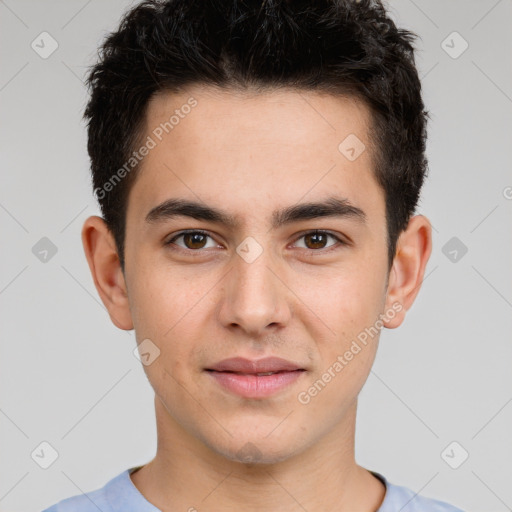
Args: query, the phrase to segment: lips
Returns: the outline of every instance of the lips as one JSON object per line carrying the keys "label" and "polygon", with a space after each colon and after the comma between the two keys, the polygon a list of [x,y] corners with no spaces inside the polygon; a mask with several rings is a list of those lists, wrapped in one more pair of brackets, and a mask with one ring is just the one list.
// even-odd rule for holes
{"label": "lips", "polygon": [[227,391],[248,399],[264,399],[284,390],[298,381],[307,370],[296,363],[275,357],[270,357],[258,360],[251,360],[237,357],[221,361],[210,368],[204,368],[215,382]]}
{"label": "lips", "polygon": [[298,370],[306,370],[299,365],[284,359],[276,357],[269,357],[258,360],[251,360],[238,357],[223,360],[209,368],[205,369],[209,371],[226,372],[249,375],[270,375],[276,373],[297,371]]}

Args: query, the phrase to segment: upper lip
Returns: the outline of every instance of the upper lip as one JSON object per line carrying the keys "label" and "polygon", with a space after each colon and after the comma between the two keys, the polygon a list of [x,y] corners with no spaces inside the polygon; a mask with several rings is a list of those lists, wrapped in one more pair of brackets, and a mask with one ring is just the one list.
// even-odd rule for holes
{"label": "upper lip", "polygon": [[208,370],[237,372],[251,374],[284,371],[305,370],[300,365],[284,359],[276,357],[269,357],[257,360],[251,360],[240,357],[236,357],[223,360],[217,363],[213,366],[205,369]]}

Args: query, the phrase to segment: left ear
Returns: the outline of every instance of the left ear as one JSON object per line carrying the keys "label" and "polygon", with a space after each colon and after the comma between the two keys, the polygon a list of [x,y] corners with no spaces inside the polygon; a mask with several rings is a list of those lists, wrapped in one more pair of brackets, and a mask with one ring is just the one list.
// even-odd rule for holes
{"label": "left ear", "polygon": [[[384,326],[388,328],[396,328],[404,321],[406,313],[412,305],[420,289],[424,276],[425,269],[431,253],[432,245],[432,233],[430,221],[424,215],[416,215],[411,218],[405,231],[402,232],[397,242],[397,248],[390,273],[387,290],[385,311],[392,309],[397,313],[391,320],[383,318]],[[397,307],[401,303],[401,308]]]}

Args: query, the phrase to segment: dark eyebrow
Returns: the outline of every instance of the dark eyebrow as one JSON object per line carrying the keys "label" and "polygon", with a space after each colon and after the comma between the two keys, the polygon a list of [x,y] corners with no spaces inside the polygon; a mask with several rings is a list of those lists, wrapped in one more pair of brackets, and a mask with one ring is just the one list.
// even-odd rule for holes
{"label": "dark eyebrow", "polygon": [[[277,228],[297,221],[314,219],[324,217],[342,217],[355,219],[362,224],[366,224],[367,216],[363,210],[351,204],[348,200],[330,196],[326,201],[302,203],[275,211],[272,217],[272,228]],[[237,228],[239,223],[236,217],[216,208],[208,206],[198,202],[181,199],[168,199],[156,207],[152,208],[146,216],[146,223],[158,223],[179,216],[191,217],[197,220],[202,220],[224,225],[228,227]]]}

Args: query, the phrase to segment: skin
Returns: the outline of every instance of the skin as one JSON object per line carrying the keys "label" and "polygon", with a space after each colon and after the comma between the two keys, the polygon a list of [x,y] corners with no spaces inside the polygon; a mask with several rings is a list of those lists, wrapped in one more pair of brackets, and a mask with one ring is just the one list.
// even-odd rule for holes
{"label": "skin", "polygon": [[[125,272],[121,270],[113,238],[100,216],[86,219],[81,237],[96,288],[115,325],[123,330],[135,329],[138,344],[148,338],[160,349],[160,355],[144,369],[155,394],[158,446],[155,458],[130,477],[145,498],[161,510],[244,511],[376,511],[384,499],[385,489],[381,482],[354,461],[354,443],[357,397],[369,374],[378,347],[378,334],[306,405],[296,397],[319,379],[365,328],[384,315],[384,327],[392,329],[401,325],[419,290],[431,249],[431,226],[426,216],[414,215],[399,240],[393,265],[388,275],[384,192],[374,179],[368,137],[369,113],[365,105],[350,99],[316,93],[287,90],[252,94],[196,86],[179,93],[159,93],[148,106],[144,139],[192,96],[199,104],[143,159],[141,171],[130,193],[127,212]],[[266,399],[246,399],[223,390],[203,369],[232,356],[261,359],[271,354],[300,364],[307,370],[293,385]],[[274,229],[270,227],[272,211],[299,203],[322,200],[332,195],[347,199],[366,213],[366,224],[349,217],[326,217],[300,221]],[[160,223],[147,223],[144,218],[152,208],[169,198],[191,199],[223,210],[237,217],[240,225],[235,228],[180,216]],[[350,134],[355,134],[368,148],[354,161],[349,161],[337,147]],[[235,249],[250,235],[264,250],[252,264],[240,257]],[[181,237],[171,245],[164,244],[183,229],[205,229],[210,237],[196,241]],[[314,241],[303,235],[314,229],[328,230],[348,243],[342,244],[329,237]],[[253,461],[240,459],[249,442],[257,448]],[[402,308],[389,318],[394,303]]]}

